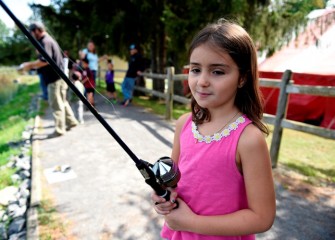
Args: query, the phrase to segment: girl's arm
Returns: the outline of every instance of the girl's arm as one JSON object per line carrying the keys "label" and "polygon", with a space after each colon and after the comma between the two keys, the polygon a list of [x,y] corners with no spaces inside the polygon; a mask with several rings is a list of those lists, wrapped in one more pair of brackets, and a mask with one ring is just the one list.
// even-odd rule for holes
{"label": "girl's arm", "polygon": [[[178,162],[180,150],[180,142],[179,142],[181,130],[185,123],[190,113],[188,113],[183,115],[177,120],[175,130],[174,136],[172,153],[171,155],[171,159],[177,164]],[[163,215],[170,213],[172,209],[176,206],[176,204],[172,202],[166,202],[165,198],[160,197],[153,192],[151,196],[151,198],[154,203],[158,203],[155,207],[156,212]],[[177,193],[171,189],[171,194],[170,201],[176,199],[177,195]]]}
{"label": "girl's arm", "polygon": [[180,149],[180,134],[183,127],[186,121],[187,120],[191,113],[186,113],[179,117],[179,118],[176,123],[175,131],[174,135],[173,146],[171,155],[171,159],[177,164],[179,159]]}
{"label": "girl's arm", "polygon": [[237,236],[263,232],[267,230],[272,226],[275,216],[275,194],[271,167],[271,163],[269,155],[268,148],[263,135],[259,129],[250,124],[246,127],[239,140],[237,151],[237,159],[241,161],[249,208],[237,211],[226,215],[212,216],[201,216],[194,213],[191,210],[181,199],[177,199],[179,203],[179,208],[175,209],[164,217],[169,227],[174,230],[187,231],[207,235],[216,235]]}

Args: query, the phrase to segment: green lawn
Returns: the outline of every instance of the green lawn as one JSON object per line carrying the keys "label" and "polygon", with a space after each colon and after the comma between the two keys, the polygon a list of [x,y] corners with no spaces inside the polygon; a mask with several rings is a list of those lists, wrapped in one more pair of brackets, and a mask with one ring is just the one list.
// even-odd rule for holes
{"label": "green lawn", "polygon": [[[278,163],[291,169],[305,176],[305,180],[311,183],[318,185],[333,183],[335,183],[335,141],[333,140],[327,139],[310,134],[288,129],[284,129],[279,155]],[[267,140],[269,147],[270,145],[272,135],[270,135]]]}
{"label": "green lawn", "polygon": [[[37,113],[28,111],[32,100],[32,97],[37,94],[39,90],[39,85],[37,76],[20,76],[20,80],[21,82],[18,88],[18,90],[13,99],[9,102],[0,106],[0,166],[5,165],[8,161],[10,156],[18,154],[20,149],[18,148],[10,148],[8,144],[10,142],[16,142],[21,140],[21,135],[27,125],[32,123],[33,118]],[[10,176],[16,171],[13,169],[9,169],[5,168],[0,170],[0,189],[1,189],[11,184]]]}

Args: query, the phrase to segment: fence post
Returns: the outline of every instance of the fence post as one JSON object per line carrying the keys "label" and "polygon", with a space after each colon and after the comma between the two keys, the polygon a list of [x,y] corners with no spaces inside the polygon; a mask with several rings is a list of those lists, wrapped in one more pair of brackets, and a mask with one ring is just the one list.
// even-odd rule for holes
{"label": "fence post", "polygon": [[168,85],[166,97],[166,111],[165,118],[166,120],[170,120],[172,119],[173,107],[173,96],[174,88],[173,90],[174,84],[173,79],[174,75],[174,71],[175,71],[174,67],[168,67],[167,70],[167,77]]}
{"label": "fence post", "polygon": [[283,75],[281,80],[280,87],[280,91],[278,99],[277,109],[275,118],[273,134],[272,141],[271,140],[270,154],[272,163],[272,167],[275,168],[277,165],[279,152],[281,141],[282,133],[283,129],[281,125],[282,121],[286,116],[288,99],[288,94],[286,91],[286,87],[290,80],[292,74],[291,70],[286,70]]}

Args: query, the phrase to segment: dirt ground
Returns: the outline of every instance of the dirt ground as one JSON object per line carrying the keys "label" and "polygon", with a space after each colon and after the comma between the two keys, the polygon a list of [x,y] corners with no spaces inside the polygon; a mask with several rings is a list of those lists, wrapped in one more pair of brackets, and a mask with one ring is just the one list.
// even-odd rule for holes
{"label": "dirt ground", "polygon": [[298,174],[294,172],[280,166],[273,170],[273,175],[275,180],[281,184],[285,188],[294,194],[304,198],[309,201],[316,203],[321,201],[331,205],[331,206],[335,206],[335,185],[330,184],[326,186],[316,186],[306,182],[303,176]]}

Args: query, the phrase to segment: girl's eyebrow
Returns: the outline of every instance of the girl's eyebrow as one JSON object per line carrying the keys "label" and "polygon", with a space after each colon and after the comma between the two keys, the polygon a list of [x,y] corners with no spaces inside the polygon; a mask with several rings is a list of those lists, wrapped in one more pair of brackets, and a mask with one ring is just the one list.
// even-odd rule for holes
{"label": "girl's eyebrow", "polygon": [[[221,63],[214,63],[209,65],[211,67],[229,67],[229,65]],[[190,65],[202,65],[200,63],[194,62],[190,62]]]}

